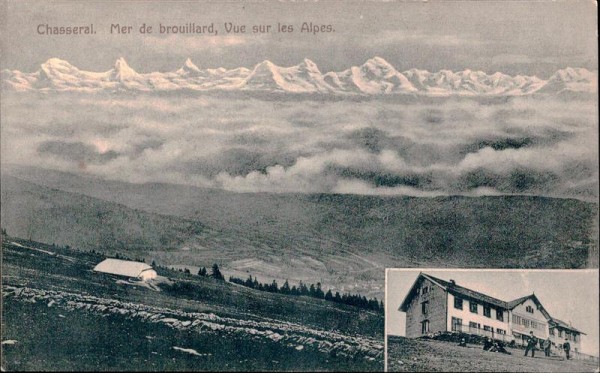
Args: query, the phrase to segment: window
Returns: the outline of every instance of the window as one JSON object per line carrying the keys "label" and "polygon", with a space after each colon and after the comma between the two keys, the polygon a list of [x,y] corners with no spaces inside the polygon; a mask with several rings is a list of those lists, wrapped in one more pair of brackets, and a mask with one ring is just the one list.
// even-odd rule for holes
{"label": "window", "polygon": [[422,326],[422,334],[425,334],[429,332],[429,321],[427,320],[423,320],[425,321],[421,322]]}
{"label": "window", "polygon": [[521,317],[513,314],[513,324],[517,325],[521,325],[522,324],[522,320]]}
{"label": "window", "polygon": [[462,331],[462,319],[460,318],[452,317],[452,331]]}
{"label": "window", "polygon": [[426,285],[425,287],[422,288],[422,294],[424,295],[428,293],[429,289]]}
{"label": "window", "polygon": [[522,319],[522,324],[527,328],[529,328],[530,324],[530,320],[526,319]]}
{"label": "window", "polygon": [[429,305],[429,301],[426,301],[422,303],[422,314],[426,315],[428,313]]}
{"label": "window", "polygon": [[574,342],[578,342],[579,338],[579,335],[575,334],[573,336],[573,340]]}
{"label": "window", "polygon": [[472,329],[480,329],[480,324],[478,323],[473,322],[469,322],[469,328]]}
{"label": "window", "polygon": [[484,325],[483,329],[485,330],[483,331],[493,331],[493,328],[489,327],[491,326]]}
{"label": "window", "polygon": [[502,329],[498,328],[497,327],[496,332],[497,334],[501,334],[505,335],[506,333],[506,331]]}
{"label": "window", "polygon": [[470,312],[473,313],[478,313],[478,304],[472,301],[469,301],[470,308]]}
{"label": "window", "polygon": [[491,317],[491,308],[488,306],[484,306],[483,309],[483,315],[487,317]]}
{"label": "window", "polygon": [[559,338],[562,338],[563,335],[562,330],[559,330],[558,333]]}
{"label": "window", "polygon": [[503,312],[503,310],[499,309],[497,309],[496,312],[496,319],[500,321],[504,321]]}
{"label": "window", "polygon": [[454,299],[454,308],[462,310],[463,308],[463,299],[456,297]]}
{"label": "window", "polygon": [[526,308],[526,312],[533,314],[534,312],[534,310],[532,306],[528,305]]}
{"label": "window", "polygon": [[531,328],[534,329],[538,329],[538,325],[537,322],[531,321]]}
{"label": "window", "polygon": [[555,334],[555,329],[549,329],[549,334],[552,336],[556,335]]}

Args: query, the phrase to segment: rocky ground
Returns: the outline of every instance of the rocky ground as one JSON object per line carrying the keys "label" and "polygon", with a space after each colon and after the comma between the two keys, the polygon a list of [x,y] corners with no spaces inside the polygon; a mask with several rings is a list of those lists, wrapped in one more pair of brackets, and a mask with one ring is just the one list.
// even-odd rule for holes
{"label": "rocky ground", "polygon": [[511,355],[484,351],[481,345],[471,345],[467,347],[459,347],[456,343],[443,341],[419,339],[409,339],[401,337],[390,337],[388,341],[388,354],[387,370],[391,372],[417,372],[427,371],[432,372],[443,371],[466,372],[589,372],[599,371],[598,362],[575,360],[566,360],[556,357],[546,357],[538,353],[535,358],[523,356],[523,350],[507,348]]}

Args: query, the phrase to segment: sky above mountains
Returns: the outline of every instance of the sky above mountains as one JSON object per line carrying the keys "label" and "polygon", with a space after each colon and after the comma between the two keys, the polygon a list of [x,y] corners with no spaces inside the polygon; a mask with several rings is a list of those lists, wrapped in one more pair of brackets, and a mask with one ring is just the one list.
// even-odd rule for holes
{"label": "sky above mountains", "polygon": [[[468,2],[451,1],[407,2],[257,2],[253,3],[179,2],[175,5],[157,2],[112,2],[109,7],[103,2],[61,2],[21,1],[4,3],[5,11],[2,15],[4,49],[2,67],[29,72],[51,57],[65,59],[83,70],[101,71],[122,55],[139,73],[176,70],[188,56],[201,68],[252,66],[267,59],[281,66],[292,66],[307,56],[324,71],[339,71],[351,65],[359,65],[372,56],[381,56],[401,71],[416,67],[430,71],[471,69],[484,71],[489,74],[499,71],[512,75],[536,75],[545,80],[557,70],[568,66],[597,69],[596,6],[594,1]],[[110,34],[110,24],[131,25],[135,31],[144,23],[149,25],[213,24],[220,31],[216,37],[204,34],[182,35],[141,35],[136,32],[126,35]],[[88,36],[40,35],[36,31],[39,24],[55,26],[77,26],[95,24],[97,34]],[[252,34],[252,25],[272,25],[275,30],[278,23],[294,25],[295,33]],[[302,22],[332,25],[334,32],[316,34],[299,32]],[[224,27],[225,22],[247,25],[249,32],[245,34],[226,34]]]}

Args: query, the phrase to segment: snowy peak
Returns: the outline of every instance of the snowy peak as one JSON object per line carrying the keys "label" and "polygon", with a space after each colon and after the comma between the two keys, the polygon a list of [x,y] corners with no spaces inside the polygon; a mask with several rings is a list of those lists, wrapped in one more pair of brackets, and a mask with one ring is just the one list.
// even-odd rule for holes
{"label": "snowy peak", "polygon": [[267,60],[266,60],[256,65],[252,71],[245,80],[244,83],[245,88],[267,89],[273,89],[278,90],[283,88],[279,84],[282,79],[280,73],[278,66]]}
{"label": "snowy peak", "polygon": [[352,66],[343,71],[322,73],[317,64],[308,58],[293,66],[281,67],[267,59],[250,69],[242,67],[229,70],[223,67],[200,69],[188,58],[180,69],[170,72],[137,73],[124,58],[117,59],[112,70],[102,72],[83,71],[63,59],[51,58],[44,62],[36,72],[24,73],[17,70],[2,70],[2,79],[6,87],[20,91],[35,90],[88,91],[111,90],[154,91],[193,90],[197,91],[214,90],[234,90],[299,94],[362,95],[402,94],[437,96],[468,95],[516,96],[535,94],[573,94],[579,97],[597,92],[597,71],[569,67],[559,70],[546,80],[531,76],[513,76],[497,72],[490,74],[469,69],[455,72],[448,70],[433,72],[414,68],[403,72],[397,71],[395,67],[383,58],[375,56],[358,66]]}
{"label": "snowy peak", "polygon": [[279,72],[280,67],[276,65],[272,62],[268,60],[265,60],[255,66],[251,74],[258,75],[275,76],[280,73]]}
{"label": "snowy peak", "polygon": [[192,62],[190,58],[187,58],[185,62],[183,67],[189,70],[198,71],[199,71],[198,67]]}
{"label": "snowy peak", "polygon": [[375,57],[368,60],[360,66],[354,66],[347,70],[327,76],[327,81],[339,88],[350,90],[362,94],[369,94],[408,93],[417,90],[405,76],[397,71],[393,66],[384,59],[380,57]]}
{"label": "snowy peak", "polygon": [[550,93],[559,94],[571,92],[577,93],[586,92],[597,92],[597,85],[598,83],[597,72],[591,72],[584,68],[576,68],[567,67],[567,68],[558,70],[555,74],[553,74],[539,91],[541,93]]}
{"label": "snowy peak", "polygon": [[72,65],[67,61],[56,58],[50,58],[45,63],[41,64],[40,69],[38,72],[40,80],[51,82],[52,80],[65,78],[63,77],[67,76],[77,74],[78,69]]}
{"label": "snowy peak", "polygon": [[320,74],[321,73],[317,65],[312,60],[305,58],[302,63],[299,64],[298,67],[301,70],[314,73],[316,74]]}
{"label": "snowy peak", "polygon": [[375,57],[368,60],[362,65],[361,65],[360,69],[366,72],[370,72],[376,75],[388,75],[397,73],[396,69],[384,59],[380,57]]}
{"label": "snowy peak", "polygon": [[115,63],[114,69],[111,75],[111,80],[120,81],[136,80],[140,78],[140,76],[135,70],[131,68],[123,57],[120,57]]}
{"label": "snowy peak", "polygon": [[41,68],[44,70],[49,70],[67,72],[77,71],[78,69],[66,61],[58,58],[51,58],[42,64],[41,63]]}
{"label": "snowy peak", "polygon": [[243,88],[247,90],[256,90],[265,91],[303,93],[328,92],[332,90],[323,79],[323,77],[316,64],[308,59],[306,59],[298,65],[286,68],[278,66],[270,61],[266,60],[257,65],[244,81]]}
{"label": "snowy peak", "polygon": [[46,78],[51,79],[54,77],[69,75],[76,75],[81,72],[79,69],[68,62],[64,60],[56,58],[52,58],[44,62],[40,67],[39,73]]}
{"label": "snowy peak", "polygon": [[190,58],[187,58],[184,64],[181,68],[176,71],[176,73],[182,76],[187,76],[192,77],[199,76],[203,75],[201,70],[194,64]]}
{"label": "snowy peak", "polygon": [[548,80],[551,81],[575,82],[588,81],[592,78],[593,73],[584,68],[575,68],[567,67],[567,68],[559,70]]}
{"label": "snowy peak", "polygon": [[184,71],[190,72],[199,73],[200,71],[198,67],[192,62],[190,58],[187,58],[182,68],[186,70]]}

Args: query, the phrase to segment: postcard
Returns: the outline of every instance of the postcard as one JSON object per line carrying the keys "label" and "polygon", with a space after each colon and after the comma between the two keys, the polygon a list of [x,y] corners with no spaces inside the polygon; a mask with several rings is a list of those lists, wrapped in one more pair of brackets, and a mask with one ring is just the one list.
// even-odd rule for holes
{"label": "postcard", "polygon": [[[2,370],[297,371],[384,371],[387,351],[386,312],[399,312],[400,303],[386,304],[385,268],[585,270],[598,269],[598,83],[597,10],[595,1],[213,1],[3,0],[0,18],[2,33],[0,112],[2,267]],[[540,297],[550,316],[569,321],[552,305]],[[591,336],[597,336],[573,319],[573,326]],[[520,294],[496,295],[507,303]]]}

